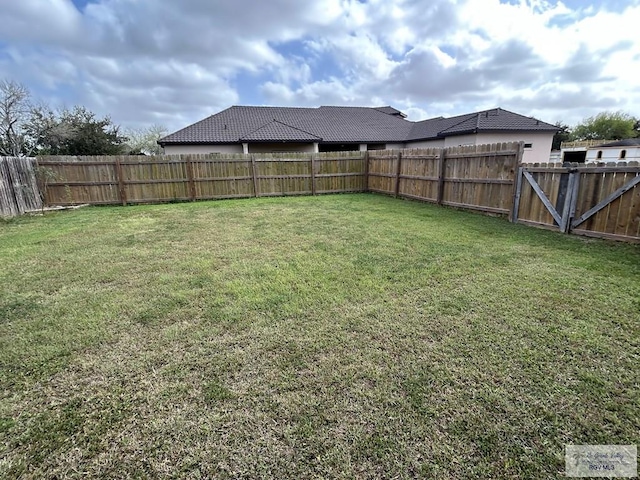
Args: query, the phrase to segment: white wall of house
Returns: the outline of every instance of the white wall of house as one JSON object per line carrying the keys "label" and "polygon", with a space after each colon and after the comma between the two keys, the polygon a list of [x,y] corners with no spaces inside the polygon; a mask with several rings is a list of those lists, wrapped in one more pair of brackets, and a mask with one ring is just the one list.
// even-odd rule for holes
{"label": "white wall of house", "polygon": [[424,140],[409,142],[406,143],[406,148],[444,148],[444,139],[436,139],[434,140]]}
{"label": "white wall of house", "polygon": [[401,149],[405,148],[405,143],[388,143],[385,145],[385,149],[390,150],[394,150]]}
{"label": "white wall of house", "polygon": [[210,144],[208,145],[168,145],[164,147],[164,152],[166,155],[185,154],[197,154],[220,153],[243,153],[242,144]]}
{"label": "white wall of house", "polygon": [[[586,162],[602,162],[633,161],[640,161],[640,146],[619,146],[617,147],[602,147],[588,148],[586,156]],[[625,158],[620,158],[623,150],[625,151]],[[601,158],[598,158],[598,153],[602,151]]]}
{"label": "white wall of house", "polygon": [[[243,144],[207,144],[205,145],[168,145],[164,147],[165,155],[184,154],[197,154],[220,153],[243,153]],[[279,142],[275,143],[248,143],[248,153],[263,153],[286,152],[314,152],[315,148],[314,143],[290,143]]]}
{"label": "white wall of house", "polygon": [[[508,142],[513,142],[524,141],[525,147],[523,158],[523,163],[544,163],[549,162],[554,132],[518,132],[506,133],[479,133],[476,144],[486,144]],[[525,145],[531,144],[531,148]]]}
{"label": "white wall of house", "polygon": [[454,147],[464,145],[475,145],[522,141],[526,144],[531,144],[531,147],[526,147],[523,156],[523,162],[548,162],[551,150],[553,137],[553,133],[547,132],[512,132],[482,133],[470,134],[446,137],[445,139],[429,140],[410,142],[406,144],[406,148],[443,148]]}
{"label": "white wall of house", "polygon": [[[554,133],[546,132],[505,132],[503,133],[487,133],[471,134],[447,137],[443,139],[427,140],[403,143],[386,143],[386,149],[418,148],[441,148],[454,147],[462,145],[474,145],[522,141],[526,144],[531,144],[531,148],[526,146],[523,157],[523,162],[548,162]],[[165,154],[195,154],[218,153],[243,153],[243,144],[211,144],[209,145],[169,145],[165,147]],[[317,147],[312,143],[293,143],[275,142],[273,143],[252,143],[248,144],[249,153],[300,152],[315,152]],[[366,144],[361,144],[360,148],[366,148]]]}
{"label": "white wall of house", "polygon": [[495,143],[488,140],[484,141],[478,141],[481,135],[473,134],[467,134],[465,135],[459,135],[447,137],[444,140],[444,147],[447,148],[452,147],[474,145],[486,143]]}

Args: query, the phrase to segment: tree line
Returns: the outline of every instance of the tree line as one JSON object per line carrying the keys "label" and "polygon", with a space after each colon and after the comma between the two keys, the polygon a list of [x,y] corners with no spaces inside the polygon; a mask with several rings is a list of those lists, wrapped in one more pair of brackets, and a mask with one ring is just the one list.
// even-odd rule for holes
{"label": "tree line", "polygon": [[5,79],[0,82],[0,156],[69,155],[79,155],[162,154],[162,149],[156,141],[167,134],[167,129],[160,125],[153,125],[144,129],[131,129],[123,130],[117,125],[113,124],[109,116],[100,117],[83,106],[54,110],[46,104],[34,102],[29,90],[21,83]]}
{"label": "tree line", "polygon": [[619,140],[640,137],[640,118],[636,117],[624,112],[619,111],[615,112],[606,111],[585,119],[573,127],[569,126],[560,121],[555,124],[561,130],[554,136],[552,149],[559,150],[562,142],[594,140]]}

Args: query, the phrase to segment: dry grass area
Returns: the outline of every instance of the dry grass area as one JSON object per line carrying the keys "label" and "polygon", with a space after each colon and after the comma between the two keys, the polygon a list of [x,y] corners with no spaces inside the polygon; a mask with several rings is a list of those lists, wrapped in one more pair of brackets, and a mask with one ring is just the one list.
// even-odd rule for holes
{"label": "dry grass area", "polygon": [[640,248],[511,225],[503,220],[371,194],[277,199],[259,199],[134,207],[92,208],[0,223],[0,478],[551,478],[563,476],[565,444],[640,444],[639,372]]}

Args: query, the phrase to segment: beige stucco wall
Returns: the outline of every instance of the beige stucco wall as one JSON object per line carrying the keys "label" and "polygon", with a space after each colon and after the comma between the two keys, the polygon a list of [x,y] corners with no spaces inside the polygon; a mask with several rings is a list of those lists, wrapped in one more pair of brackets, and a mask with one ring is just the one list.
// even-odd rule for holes
{"label": "beige stucco wall", "polygon": [[434,140],[426,140],[410,142],[406,143],[406,148],[444,148],[444,139],[436,139]]}
{"label": "beige stucco wall", "polygon": [[314,143],[284,143],[258,143],[256,144],[252,143],[248,144],[249,153],[263,153],[286,152],[314,152]]}
{"label": "beige stucco wall", "polygon": [[[553,134],[548,132],[516,132],[512,133],[485,133],[454,136],[443,139],[420,141],[404,143],[386,143],[386,149],[419,148],[434,148],[453,147],[461,145],[473,145],[523,141],[532,144],[532,148],[526,148],[523,157],[523,162],[548,162],[552,144]],[[239,144],[224,144],[218,145],[212,144],[210,145],[178,145],[165,147],[165,154],[195,154],[218,153],[243,153],[243,146]],[[315,147],[313,143],[252,143],[247,145],[250,153],[297,152],[315,152]]]}
{"label": "beige stucco wall", "polygon": [[[165,146],[165,154],[169,155],[178,154],[196,154],[219,153],[243,153],[243,144],[210,144],[208,145],[169,145]],[[297,152],[314,152],[314,143],[263,143],[255,144],[252,143],[248,144],[249,153]]]}
{"label": "beige stucco wall", "polygon": [[403,143],[387,143],[384,147],[388,150],[392,150],[403,149],[405,148],[405,144]]}
{"label": "beige stucco wall", "polygon": [[210,145],[168,145],[164,147],[164,152],[166,155],[183,154],[197,154],[220,153],[243,153],[242,145],[238,144],[212,144]]}
{"label": "beige stucco wall", "polygon": [[517,132],[511,133],[506,132],[502,133],[484,133],[463,135],[447,137],[445,139],[422,141],[407,143],[406,147],[411,148],[454,147],[462,145],[474,145],[521,141],[532,144],[532,148],[526,148],[523,157],[523,162],[548,162],[553,138],[553,133],[545,132]]}
{"label": "beige stucco wall", "polygon": [[555,135],[551,132],[516,132],[512,133],[481,133],[477,135],[477,140],[476,144],[486,144],[508,142],[514,142],[523,141],[525,144],[532,143],[532,148],[525,148],[523,159],[523,163],[542,163],[549,162],[553,137]]}

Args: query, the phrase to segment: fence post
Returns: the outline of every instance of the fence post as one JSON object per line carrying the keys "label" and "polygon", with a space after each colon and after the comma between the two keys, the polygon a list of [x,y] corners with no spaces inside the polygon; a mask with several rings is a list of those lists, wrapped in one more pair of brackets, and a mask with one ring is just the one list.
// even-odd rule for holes
{"label": "fence post", "polygon": [[310,165],[311,179],[311,183],[312,195],[316,196],[316,186],[315,167],[316,163],[315,162],[315,153],[311,153]]}
{"label": "fence post", "polygon": [[127,202],[126,201],[126,194],[124,181],[123,176],[122,167],[119,158],[116,158],[114,164],[116,177],[118,182],[119,190],[119,194],[122,206],[126,206]]}
{"label": "fence post", "polygon": [[396,178],[394,192],[394,196],[397,198],[399,194],[400,186],[400,175],[401,171],[402,153],[403,152],[399,151],[397,157],[396,174]]}
{"label": "fence post", "polygon": [[196,191],[195,187],[193,167],[191,157],[191,155],[186,155],[186,165],[188,184],[189,194],[191,201],[195,201],[196,197]]}
{"label": "fence post", "polygon": [[514,170],[514,185],[512,205],[512,210],[509,219],[511,223],[517,223],[519,211],[519,207],[522,187],[522,180],[523,174],[521,165],[524,151],[524,142],[518,142],[515,159],[516,164]]}
{"label": "fence post", "polygon": [[579,194],[580,172],[576,169],[572,169],[569,173],[569,178],[566,198],[562,216],[563,223],[561,226],[561,231],[568,234],[571,233],[572,223],[577,204],[578,192]]}
{"label": "fence post", "polygon": [[17,180],[14,176],[12,169],[16,160],[16,157],[7,157],[6,162],[6,169],[7,181],[8,189],[11,195],[9,200],[12,200],[11,210],[15,210],[16,215],[20,215],[24,213],[20,206],[20,202],[18,196],[18,185]]}
{"label": "fence post", "polygon": [[443,201],[444,191],[445,169],[446,156],[445,153],[445,148],[441,148],[439,156],[438,165],[439,170],[438,173],[438,183],[437,200],[437,204],[441,205]]}
{"label": "fence post", "polygon": [[518,219],[520,200],[521,196],[522,184],[522,178],[523,176],[522,167],[516,167],[516,172],[514,194],[512,204],[512,209],[509,221],[512,223],[517,223]]}
{"label": "fence post", "polygon": [[369,192],[369,154],[368,150],[364,152],[364,192]]}
{"label": "fence post", "polygon": [[258,186],[257,175],[257,171],[256,173],[257,168],[254,155],[252,154],[251,153],[250,157],[252,169],[252,174],[254,190],[254,195],[256,198],[260,196]]}

